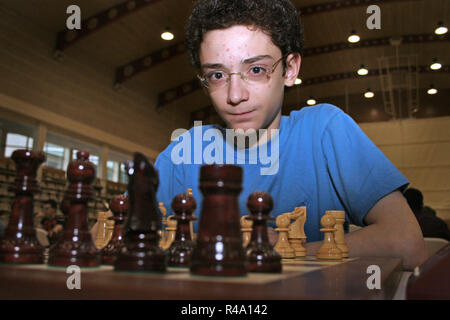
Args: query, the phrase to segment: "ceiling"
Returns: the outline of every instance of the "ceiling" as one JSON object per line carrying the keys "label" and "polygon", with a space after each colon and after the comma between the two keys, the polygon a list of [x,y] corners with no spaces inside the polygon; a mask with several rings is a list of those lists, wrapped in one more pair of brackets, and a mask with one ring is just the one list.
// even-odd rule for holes
{"label": "ceiling", "polygon": [[[293,0],[294,5],[300,10],[305,39],[304,52],[300,74],[303,83],[287,90],[283,110],[284,114],[304,106],[307,99],[312,96],[319,102],[335,103],[348,112],[358,121],[380,121],[394,118],[387,108],[383,99],[379,65],[380,58],[391,56],[411,56],[414,62],[411,77],[417,81],[417,90],[412,92],[418,97],[418,106],[412,115],[405,109],[396,112],[395,118],[410,116],[423,117],[450,115],[450,80],[449,76],[450,54],[450,35],[437,36],[433,33],[439,20],[450,26],[450,1],[446,0]],[[184,25],[192,4],[191,0],[83,0],[79,1],[69,0],[0,0],[2,4],[36,24],[55,38],[55,47],[60,56],[70,55],[72,59],[78,55],[86,55],[111,73],[111,90],[117,90],[126,87],[137,92],[151,101],[150,105],[160,108],[172,108],[189,112],[192,119],[215,121],[210,103],[195,78],[195,72],[189,64],[184,46]],[[67,34],[66,21],[68,14],[60,14],[71,4],[80,6],[82,17],[82,30],[77,34]],[[381,10],[381,30],[370,30],[366,27],[367,7],[371,4],[377,4]],[[351,30],[356,30],[361,38],[360,44],[350,45],[346,40]],[[176,38],[171,41],[163,41],[159,35],[169,26]],[[437,58],[443,67],[439,72],[428,69],[433,58]],[[362,77],[356,75],[356,71],[362,63],[369,69],[369,75]],[[439,91],[435,96],[426,95],[426,90],[433,83]],[[369,88],[375,92],[375,99],[365,99],[362,93]],[[390,38],[402,39],[401,45],[391,45]],[[396,94],[404,107],[406,101],[401,93]],[[400,67],[407,68],[407,63],[401,62]],[[426,110],[432,107],[434,111]]]}

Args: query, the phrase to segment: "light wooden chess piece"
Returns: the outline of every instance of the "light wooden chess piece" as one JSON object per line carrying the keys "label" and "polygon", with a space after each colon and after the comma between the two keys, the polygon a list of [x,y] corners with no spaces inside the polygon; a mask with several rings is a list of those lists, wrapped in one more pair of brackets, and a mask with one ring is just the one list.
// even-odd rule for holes
{"label": "light wooden chess piece", "polygon": [[295,258],[295,250],[291,246],[288,239],[288,235],[290,219],[288,216],[288,213],[280,215],[276,218],[276,224],[278,228],[274,230],[279,232],[279,233],[277,242],[274,247],[275,251],[279,253],[282,258]]}
{"label": "light wooden chess piece", "polygon": [[159,202],[158,204],[160,212],[161,212],[162,216],[162,226],[161,230],[157,231],[160,236],[160,243],[163,242],[165,242],[166,238],[166,234],[165,229],[167,222],[166,217],[167,213],[167,209],[165,207],[163,202]]}
{"label": "light wooden chess piece", "polygon": [[160,246],[163,250],[167,250],[175,239],[176,232],[177,226],[177,220],[173,219],[176,217],[172,215],[168,217],[167,222],[168,227],[166,228],[167,234],[166,240],[161,243],[160,241]]}
{"label": "light wooden chess piece", "polygon": [[334,231],[337,231],[333,227],[336,223],[336,219],[331,215],[326,214],[321,218],[320,222],[323,228],[319,231],[325,232],[323,244],[322,245],[317,252],[316,259],[331,260],[342,260],[342,252],[337,246],[334,240]]}
{"label": "light wooden chess piece", "polygon": [[112,237],[114,229],[115,223],[113,219],[108,219],[106,220],[105,233],[105,246],[108,244]]}
{"label": "light wooden chess piece", "polygon": [[243,247],[246,248],[251,239],[251,237],[253,221],[248,219],[249,216],[247,215],[243,216],[242,216],[240,220],[241,228],[243,240]]}
{"label": "light wooden chess piece", "polygon": [[337,230],[334,232],[334,236],[335,242],[337,246],[342,252],[343,259],[344,258],[348,258],[349,256],[349,251],[345,241],[345,235],[343,225],[345,222],[345,211],[337,210],[330,210],[325,212],[327,214],[331,215],[335,218],[336,222],[335,226],[333,227]]}
{"label": "light wooden chess piece", "polygon": [[98,212],[97,225],[98,225],[97,232],[94,243],[97,249],[101,249],[106,245],[109,240],[108,238],[107,240],[107,227],[106,229],[108,218],[113,216],[111,211],[107,211],[105,212]]}
{"label": "light wooden chess piece", "polygon": [[[190,221],[190,227],[191,239],[194,240],[196,239],[196,233],[195,235],[193,225],[195,220],[191,220],[193,221]],[[187,188],[186,194],[189,196],[193,197],[192,188]],[[192,213],[192,217],[195,218],[195,209]]]}
{"label": "light wooden chess piece", "polygon": [[289,225],[288,237],[291,247],[295,250],[295,254],[296,258],[306,258],[306,249],[302,246],[302,241],[306,239],[306,236],[304,232],[304,226],[306,219],[306,205],[301,207],[296,207],[293,212],[288,213],[288,218],[296,220]]}

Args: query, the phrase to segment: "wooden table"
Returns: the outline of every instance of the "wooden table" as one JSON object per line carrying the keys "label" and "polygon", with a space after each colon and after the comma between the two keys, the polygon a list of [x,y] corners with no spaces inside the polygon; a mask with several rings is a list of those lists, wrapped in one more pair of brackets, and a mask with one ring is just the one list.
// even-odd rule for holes
{"label": "wooden table", "polygon": [[[113,299],[204,300],[288,300],[311,299],[391,299],[396,291],[402,272],[400,259],[383,257],[362,257],[349,260],[343,263],[316,263],[316,268],[313,261],[304,264],[312,266],[308,271],[304,271],[307,266],[283,265],[283,273],[278,275],[263,275],[251,274],[247,277],[227,279],[192,276],[186,271],[170,269],[167,274],[133,273],[122,273],[114,272],[111,267],[96,269],[81,269],[81,289],[69,290],[66,283],[69,275],[64,268],[50,268],[44,265],[38,266],[28,266],[0,265],[0,299]],[[381,288],[369,290],[367,286],[367,280],[372,274],[367,270],[370,265],[380,266]]]}

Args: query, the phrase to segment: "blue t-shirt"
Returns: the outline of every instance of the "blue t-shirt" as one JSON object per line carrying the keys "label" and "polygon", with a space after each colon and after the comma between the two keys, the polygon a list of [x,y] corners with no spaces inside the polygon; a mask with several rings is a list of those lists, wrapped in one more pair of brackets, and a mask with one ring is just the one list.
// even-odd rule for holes
{"label": "blue t-shirt", "polygon": [[345,210],[348,223],[364,226],[364,217],[379,199],[397,189],[408,186],[408,181],[363,132],[355,122],[339,108],[328,104],[323,104],[291,112],[289,116],[282,116],[278,133],[265,144],[242,151],[235,151],[227,141],[225,129],[215,126],[195,126],[182,134],[167,147],[157,158],[155,166],[159,173],[160,183],[157,194],[158,201],[163,202],[171,215],[171,202],[175,195],[186,192],[186,188],[192,188],[197,204],[196,217],[200,219],[201,205],[203,197],[199,188],[199,172],[202,164],[211,163],[229,163],[243,166],[243,189],[239,196],[240,215],[249,214],[246,204],[249,195],[255,191],[266,191],[272,196],[274,204],[271,216],[275,218],[281,214],[292,211],[299,206],[307,206],[305,230],[308,242],[324,239],[321,231],[320,220],[327,210]]}

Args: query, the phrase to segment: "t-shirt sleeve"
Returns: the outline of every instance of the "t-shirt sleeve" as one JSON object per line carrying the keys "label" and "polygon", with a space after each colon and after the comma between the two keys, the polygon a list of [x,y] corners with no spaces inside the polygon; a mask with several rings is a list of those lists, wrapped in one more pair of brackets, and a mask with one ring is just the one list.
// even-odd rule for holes
{"label": "t-shirt sleeve", "polygon": [[176,195],[185,191],[184,175],[182,165],[175,165],[171,160],[165,153],[161,153],[157,159],[155,163],[155,168],[158,172],[159,180],[159,184],[156,197],[158,202],[163,202],[169,216],[171,210],[171,204],[172,200]]}
{"label": "t-shirt sleeve", "polygon": [[322,145],[327,164],[328,173],[339,198],[347,212],[351,223],[365,227],[364,218],[369,211],[381,198],[398,189],[405,189],[409,182],[382,152],[375,145],[349,116],[343,112],[339,112],[330,119],[327,125],[322,138]]}

